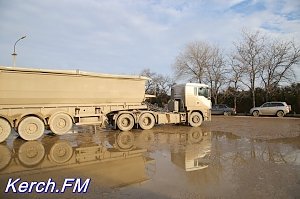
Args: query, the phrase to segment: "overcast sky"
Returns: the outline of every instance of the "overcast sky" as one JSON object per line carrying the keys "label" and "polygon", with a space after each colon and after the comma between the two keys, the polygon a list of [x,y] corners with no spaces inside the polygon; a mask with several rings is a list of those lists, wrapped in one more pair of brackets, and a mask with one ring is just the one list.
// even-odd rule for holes
{"label": "overcast sky", "polygon": [[[259,30],[284,39],[293,39],[300,45],[300,0],[243,0],[200,0],[196,1],[160,0],[74,0],[0,0],[0,65],[12,66],[12,55],[14,42],[26,34],[26,38],[18,42],[16,48],[17,54],[17,66],[41,68],[62,69],[78,69],[103,73],[126,74],[138,74],[143,68],[149,68],[153,71],[164,74],[172,74],[171,67],[177,55],[188,42],[198,40],[210,42],[218,45],[223,49],[228,51],[233,48],[233,41],[238,40],[242,29]],[[296,70],[299,82],[300,71],[299,66]]]}

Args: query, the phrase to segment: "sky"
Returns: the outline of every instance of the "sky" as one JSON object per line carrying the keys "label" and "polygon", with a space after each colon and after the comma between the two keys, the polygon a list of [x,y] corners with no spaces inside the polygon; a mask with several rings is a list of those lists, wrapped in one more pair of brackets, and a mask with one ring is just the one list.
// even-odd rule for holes
{"label": "sky", "polygon": [[[138,74],[144,69],[149,68],[154,72],[169,75],[173,74],[172,66],[177,56],[187,43],[195,41],[205,41],[217,45],[226,52],[233,50],[233,42],[240,39],[242,29],[253,31],[259,30],[276,38],[293,40],[300,45],[300,0],[294,0],[201,0],[68,0],[0,0],[0,66],[12,66],[12,56],[14,43],[25,34],[26,38],[19,41],[16,46],[17,57],[16,62],[16,67],[26,67],[56,69],[76,69],[101,73],[124,74]],[[298,82],[300,79],[300,69],[299,64],[295,69]]]}

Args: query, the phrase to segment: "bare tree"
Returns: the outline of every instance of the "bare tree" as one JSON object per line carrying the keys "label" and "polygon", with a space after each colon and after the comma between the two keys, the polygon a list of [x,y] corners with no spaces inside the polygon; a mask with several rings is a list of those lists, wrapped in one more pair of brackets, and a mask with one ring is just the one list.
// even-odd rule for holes
{"label": "bare tree", "polygon": [[229,72],[229,87],[227,90],[227,91],[234,99],[234,109],[237,110],[237,99],[239,96],[239,91],[241,88],[241,81],[243,73],[242,69],[234,58],[234,56],[232,56],[228,59],[230,60],[229,63],[230,68],[228,74]]}
{"label": "bare tree", "polygon": [[149,93],[157,95],[163,94],[167,95],[169,93],[172,86],[175,82],[173,78],[172,78],[167,75],[158,74],[154,72],[151,72],[150,69],[144,69],[140,74],[140,75],[148,77],[151,79],[146,83],[146,87],[145,89],[147,93]]}
{"label": "bare tree", "polygon": [[280,41],[276,40],[271,42],[266,46],[265,55],[265,60],[263,65],[263,69],[260,74],[264,87],[266,94],[266,101],[268,101],[271,94],[274,89],[283,81],[291,81],[295,79],[295,75],[293,70],[293,66],[297,65],[300,61],[300,47],[295,45],[294,41]]}
{"label": "bare tree", "polygon": [[155,85],[155,83],[153,81],[153,77],[157,76],[155,75],[157,74],[153,72],[152,73],[148,67],[147,69],[143,69],[140,74],[142,76],[144,76],[149,78],[151,79],[147,81],[145,87],[145,92],[148,93],[154,93]]}
{"label": "bare tree", "polygon": [[167,75],[165,75],[157,74],[155,78],[153,79],[156,84],[158,89],[158,93],[161,94],[166,94],[166,95],[170,93],[171,88],[175,83],[174,79],[173,79]]}
{"label": "bare tree", "polygon": [[252,104],[254,108],[255,106],[255,91],[257,80],[262,70],[262,66],[264,61],[264,57],[263,55],[265,47],[265,37],[258,31],[254,33],[243,31],[242,32],[242,40],[234,44],[235,46],[235,57],[234,57],[244,74],[244,78],[240,81],[249,88],[252,94]]}
{"label": "bare tree", "polygon": [[218,97],[220,89],[223,86],[226,79],[225,74],[226,74],[225,63],[224,58],[219,48],[215,46],[210,48],[211,53],[210,51],[210,59],[206,69],[206,82],[210,85],[212,97],[214,99],[214,103],[217,104],[218,102]]}
{"label": "bare tree", "polygon": [[177,78],[186,78],[191,81],[195,81],[201,83],[208,83],[211,88],[213,98],[215,103],[218,103],[218,96],[220,89],[224,82],[225,78],[225,64],[223,55],[218,47],[201,41],[196,41],[187,45],[182,53],[180,53],[175,62],[174,67]]}
{"label": "bare tree", "polygon": [[177,79],[178,78],[188,78],[191,80],[196,81],[202,84],[205,73],[205,72],[209,64],[211,57],[211,49],[210,45],[204,42],[203,42],[198,41],[187,44],[184,50],[177,57],[174,66],[175,71]]}

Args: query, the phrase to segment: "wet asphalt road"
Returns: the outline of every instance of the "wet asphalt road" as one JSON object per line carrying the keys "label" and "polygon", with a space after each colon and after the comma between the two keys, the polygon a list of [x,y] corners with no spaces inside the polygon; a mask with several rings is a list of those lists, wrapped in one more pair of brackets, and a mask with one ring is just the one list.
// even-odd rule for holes
{"label": "wet asphalt road", "polygon": [[[7,142],[0,145],[0,198],[134,198],[300,198],[300,119],[288,118],[260,118],[238,117],[213,117],[213,121],[205,124],[200,128],[176,125],[168,125],[158,126],[149,131],[144,131],[136,129],[130,132],[122,132],[91,127],[75,128],[72,133],[61,136],[46,135],[41,140],[28,142],[18,139],[15,135],[11,136]],[[32,193],[4,193],[9,178],[20,179],[27,182],[52,180],[56,182],[56,189],[61,190],[65,178],[80,178],[82,182],[87,179],[92,179],[86,193],[72,193],[72,188],[68,187],[64,193],[38,193],[33,189]]]}

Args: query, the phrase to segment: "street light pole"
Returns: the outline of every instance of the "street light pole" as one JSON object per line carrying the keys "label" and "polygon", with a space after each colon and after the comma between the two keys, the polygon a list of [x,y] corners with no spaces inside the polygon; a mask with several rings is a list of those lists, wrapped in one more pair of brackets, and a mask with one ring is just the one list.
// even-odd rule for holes
{"label": "street light pole", "polygon": [[21,40],[27,37],[25,36],[24,36],[20,38],[15,42],[14,46],[14,50],[12,54],[13,58],[13,67],[17,66],[16,65],[16,55],[17,57],[16,50],[16,44]]}

